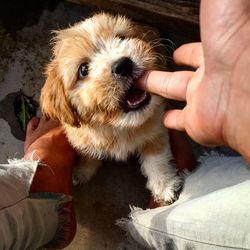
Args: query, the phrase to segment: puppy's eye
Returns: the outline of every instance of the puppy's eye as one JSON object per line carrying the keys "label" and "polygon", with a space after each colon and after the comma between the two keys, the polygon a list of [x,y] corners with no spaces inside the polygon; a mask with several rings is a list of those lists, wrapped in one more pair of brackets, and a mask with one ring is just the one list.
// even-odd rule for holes
{"label": "puppy's eye", "polygon": [[88,74],[88,63],[84,63],[82,64],[81,64],[78,71],[78,75],[79,79],[81,79],[87,76]]}
{"label": "puppy's eye", "polygon": [[122,39],[120,40],[125,40],[127,38],[123,35],[118,35],[118,38]]}

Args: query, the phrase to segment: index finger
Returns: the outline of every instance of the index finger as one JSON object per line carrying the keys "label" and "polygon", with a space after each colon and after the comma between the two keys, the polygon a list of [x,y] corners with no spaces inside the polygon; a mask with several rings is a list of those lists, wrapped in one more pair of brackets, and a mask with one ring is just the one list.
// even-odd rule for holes
{"label": "index finger", "polygon": [[186,91],[188,83],[193,75],[195,73],[191,71],[178,71],[174,72],[154,71],[148,71],[140,78],[139,78],[135,84],[135,86],[146,91],[159,95],[166,98],[182,101],[186,100]]}

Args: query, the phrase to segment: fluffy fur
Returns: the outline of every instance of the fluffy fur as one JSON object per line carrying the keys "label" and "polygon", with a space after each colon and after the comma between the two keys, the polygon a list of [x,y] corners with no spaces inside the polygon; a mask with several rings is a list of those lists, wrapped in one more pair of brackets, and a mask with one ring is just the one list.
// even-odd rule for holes
{"label": "fluffy fur", "polygon": [[[169,147],[168,134],[161,121],[163,112],[164,101],[160,96],[151,95],[150,103],[137,110],[126,111],[120,106],[127,90],[132,86],[135,79],[142,75],[145,70],[159,69],[165,63],[161,54],[163,48],[159,42],[158,34],[147,26],[141,26],[122,16],[114,16],[102,13],[94,16],[67,29],[57,31],[54,40],[53,58],[46,68],[47,79],[41,93],[41,106],[44,114],[54,119],[58,119],[64,126],[68,139],[72,145],[83,158],[84,166],[76,168],[75,175],[79,182],[87,182],[98,169],[101,159],[109,157],[119,160],[126,160],[130,154],[138,153],[141,162],[142,172],[148,179],[147,187],[150,189],[156,200],[164,201],[170,203],[177,199],[178,194],[183,184],[183,179],[176,174],[176,169],[171,163],[172,155]],[[130,58],[133,63],[132,76],[123,76],[112,73],[112,66],[122,57]],[[88,71],[86,77],[79,77],[79,68],[83,63],[88,64]]]}

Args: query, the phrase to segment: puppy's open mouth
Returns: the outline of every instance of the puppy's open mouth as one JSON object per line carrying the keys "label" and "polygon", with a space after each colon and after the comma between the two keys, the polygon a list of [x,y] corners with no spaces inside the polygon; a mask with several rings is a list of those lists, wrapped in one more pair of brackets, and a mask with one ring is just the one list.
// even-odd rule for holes
{"label": "puppy's open mouth", "polygon": [[141,109],[150,103],[151,96],[149,93],[139,89],[133,88],[135,87],[130,87],[126,92],[121,102],[121,106],[125,112],[134,111]]}

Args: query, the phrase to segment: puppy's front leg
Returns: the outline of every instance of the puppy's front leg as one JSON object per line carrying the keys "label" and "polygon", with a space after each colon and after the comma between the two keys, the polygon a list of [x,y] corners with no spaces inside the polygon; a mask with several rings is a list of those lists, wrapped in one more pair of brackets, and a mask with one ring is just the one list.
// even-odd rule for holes
{"label": "puppy's front leg", "polygon": [[101,165],[102,161],[100,160],[92,159],[86,156],[80,158],[76,166],[74,167],[73,172],[73,180],[75,184],[83,184],[88,182],[96,173]]}
{"label": "puppy's front leg", "polygon": [[155,201],[159,202],[163,202],[166,204],[170,204],[177,200],[184,184],[184,179],[177,175],[177,171],[174,165],[171,161],[173,159],[172,155],[168,141],[168,135],[159,135],[156,139],[145,144],[141,151],[141,157],[140,155],[142,173],[148,178],[147,184],[147,188],[151,191],[154,197]]}

